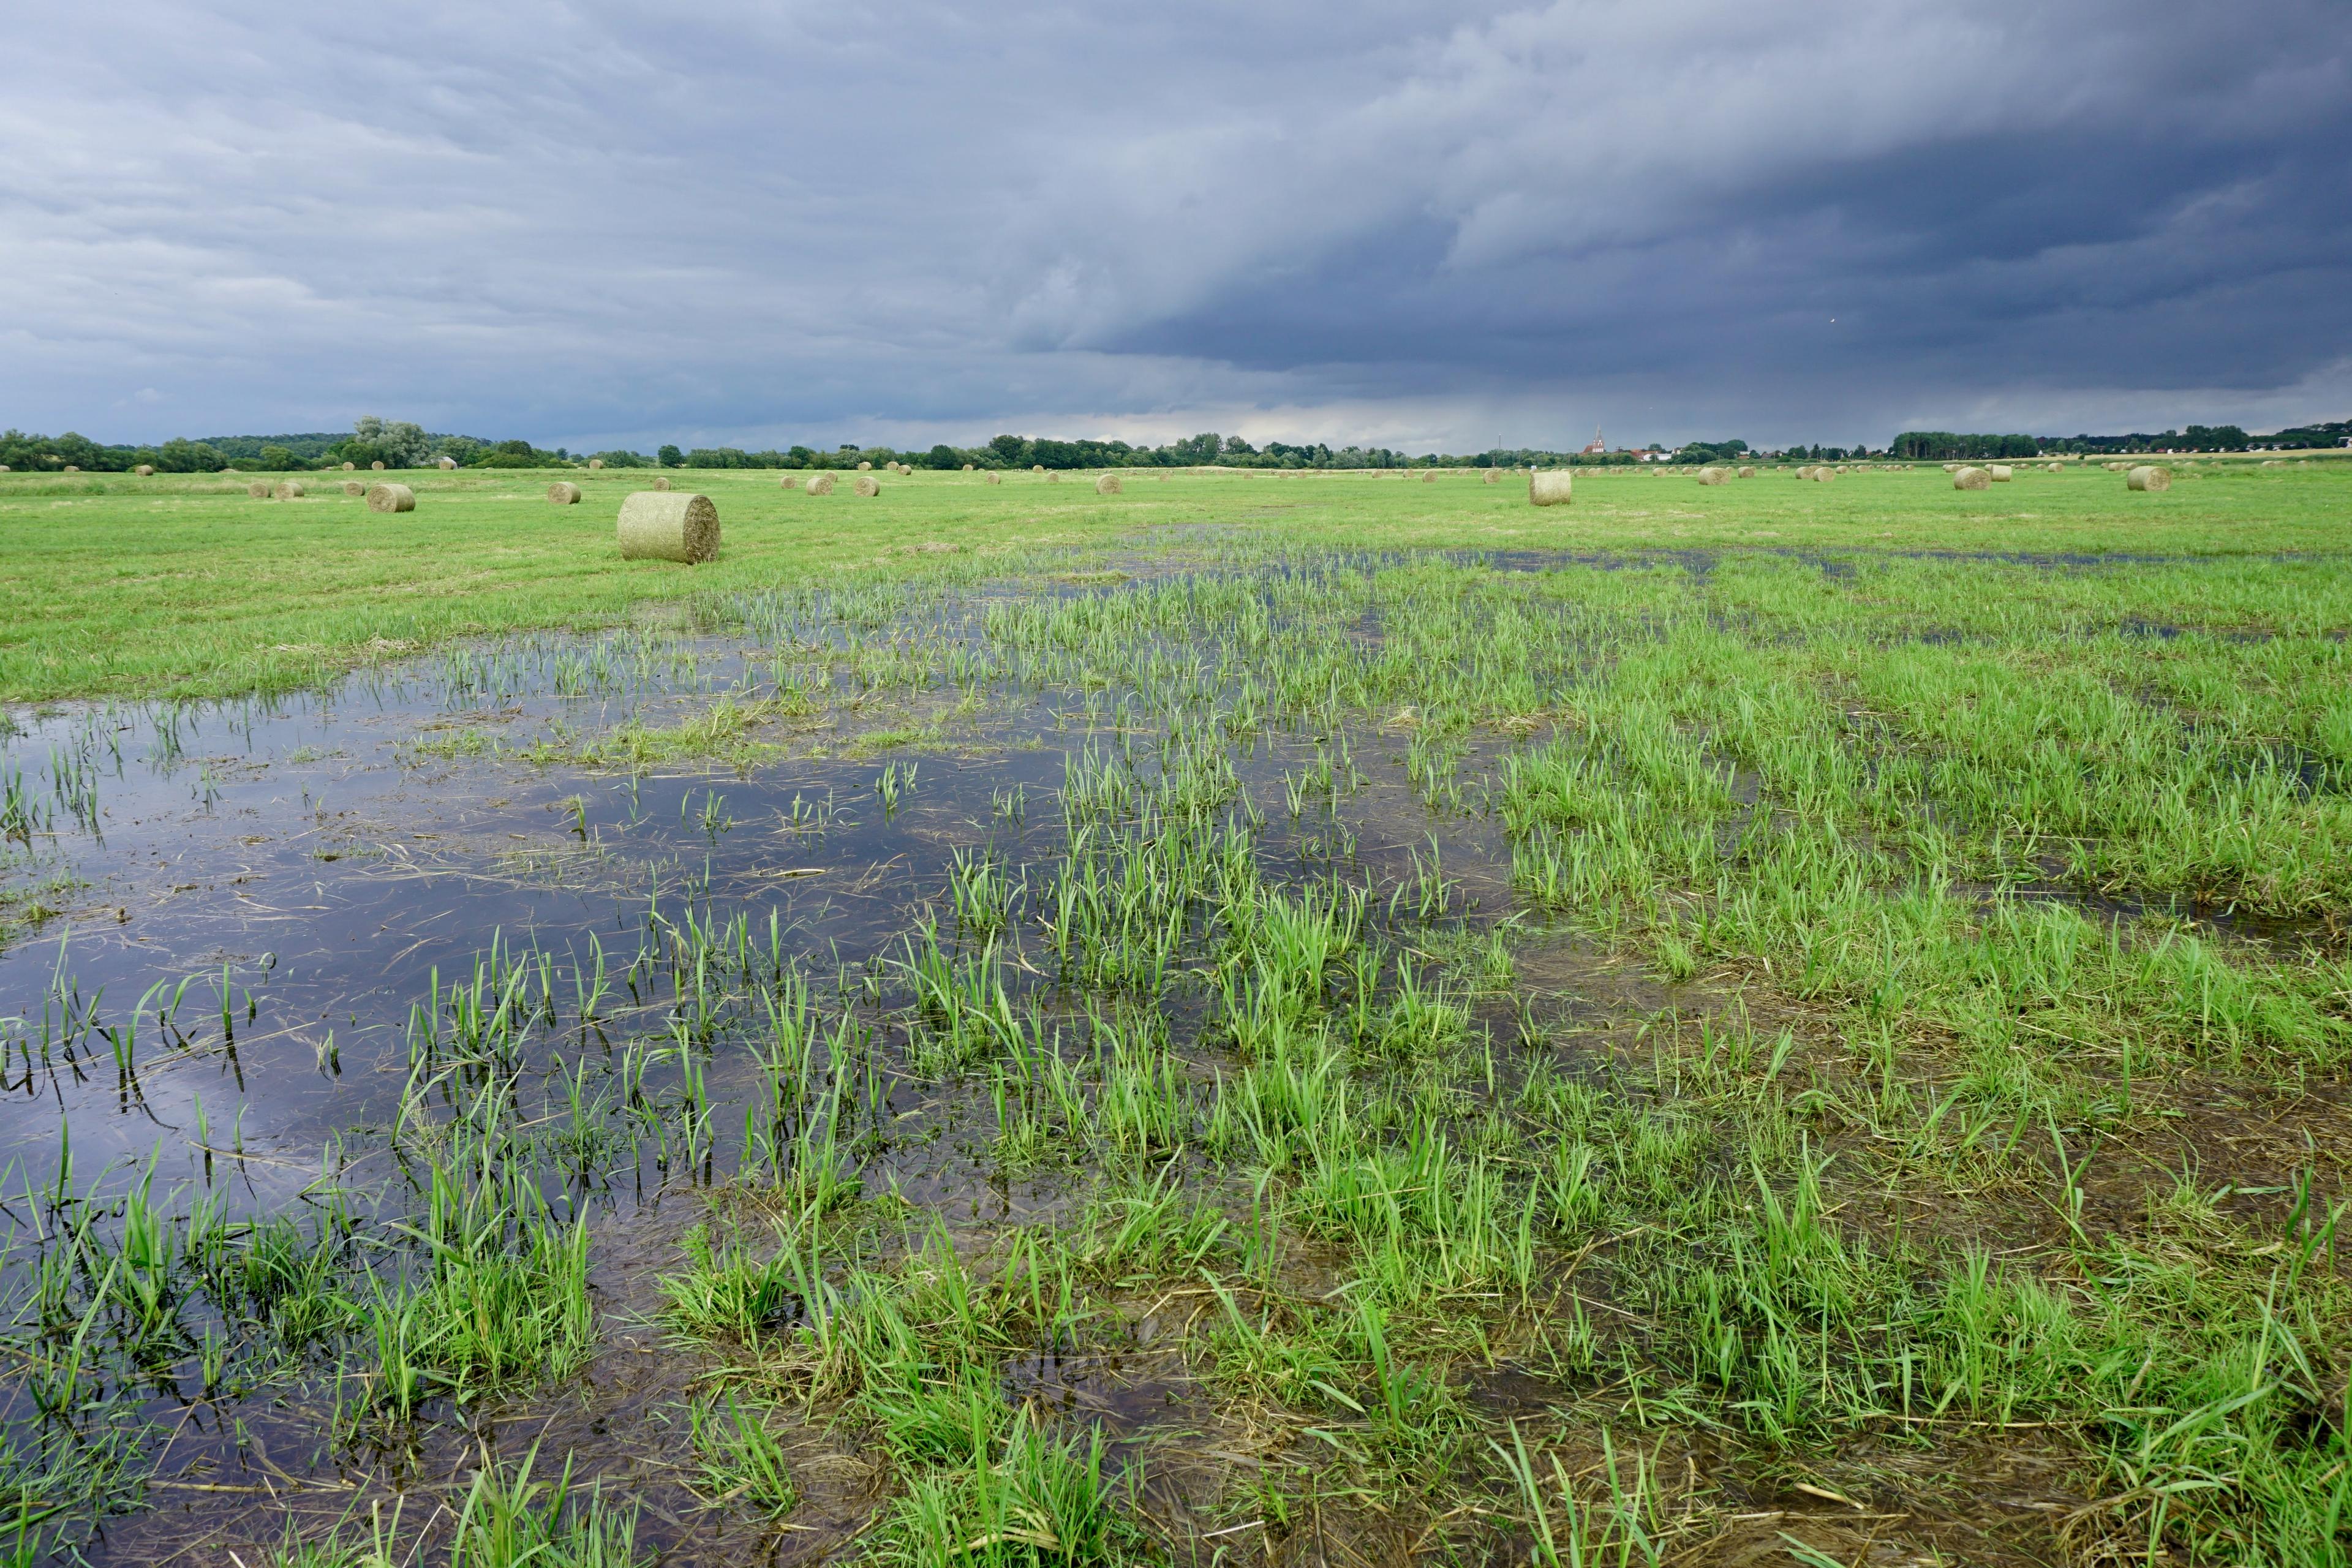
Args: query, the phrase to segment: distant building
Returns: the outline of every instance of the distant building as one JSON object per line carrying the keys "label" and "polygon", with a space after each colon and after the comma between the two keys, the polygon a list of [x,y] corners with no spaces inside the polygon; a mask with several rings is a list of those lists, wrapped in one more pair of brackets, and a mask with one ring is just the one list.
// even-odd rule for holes
{"label": "distant building", "polygon": [[1606,450],[1600,427],[1596,426],[1595,435],[1591,442],[1581,449],[1583,455],[1602,455]]}

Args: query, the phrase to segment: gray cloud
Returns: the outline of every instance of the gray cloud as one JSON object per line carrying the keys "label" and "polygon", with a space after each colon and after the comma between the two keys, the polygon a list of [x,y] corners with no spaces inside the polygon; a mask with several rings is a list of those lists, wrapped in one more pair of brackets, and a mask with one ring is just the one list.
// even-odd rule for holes
{"label": "gray cloud", "polygon": [[1349,7],[724,5],[674,17],[600,3],[327,11],[262,1],[206,11],[129,0],[98,8],[36,7],[0,69],[0,422],[110,437],[342,425],[362,411],[553,442],[977,437],[1000,428],[1160,435],[1200,427],[1459,447],[1559,439],[1598,420],[1628,437],[1881,437],[1905,423],[2058,428],[2343,416],[2352,405],[2352,72],[2326,0],[1923,4],[1371,4]]}

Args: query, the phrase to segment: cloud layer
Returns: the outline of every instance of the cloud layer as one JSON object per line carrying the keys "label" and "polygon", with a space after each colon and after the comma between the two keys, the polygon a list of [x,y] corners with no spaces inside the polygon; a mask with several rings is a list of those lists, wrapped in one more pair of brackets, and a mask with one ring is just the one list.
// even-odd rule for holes
{"label": "cloud layer", "polygon": [[680,19],[613,3],[192,8],[124,0],[105,7],[36,6],[0,69],[0,423],[117,438],[342,426],[360,412],[554,443],[975,439],[999,429],[1160,436],[1197,428],[1460,448],[1580,437],[1880,439],[1904,425],[2069,430],[2235,418],[2254,426],[2352,413],[2352,68],[2330,0],[2221,7],[2176,0],[1991,0],[1966,8],[1890,0],[1510,4],[1372,0],[1352,6],[926,5],[706,4]]}

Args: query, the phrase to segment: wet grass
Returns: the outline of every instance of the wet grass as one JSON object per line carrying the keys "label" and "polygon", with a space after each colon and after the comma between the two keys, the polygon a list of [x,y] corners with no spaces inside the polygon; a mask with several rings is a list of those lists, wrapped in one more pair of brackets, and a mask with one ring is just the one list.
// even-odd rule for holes
{"label": "wet grass", "polygon": [[[17,975],[5,1044],[18,1125],[128,1127],[108,1162],[20,1132],[9,1177],[2,1522],[26,1562],[238,1552],[246,1563],[1158,1562],[1475,1559],[2342,1563],[2352,1548],[2352,1281],[2339,1247],[2347,1191],[2347,577],[2332,555],[2083,562],[1730,550],[1553,563],[1331,549],[1253,536],[1125,550],[1118,580],[1027,582],[1028,563],[928,553],[931,576],[703,589],[693,629],[461,647],[436,667],[443,728],[404,731],[393,763],[448,790],[545,801],[545,876],[597,912],[588,931],[493,934],[476,911],[510,852],[450,851],[464,875],[416,881],[475,955],[386,1006],[347,958],[315,1047],[329,1133],[254,1133],[234,1105],[278,1016],[267,965],[85,985],[69,943]],[[167,710],[26,731],[22,848],[100,873],[124,745],[210,810]],[[2234,495],[2319,482],[2276,472],[2185,483]]]}

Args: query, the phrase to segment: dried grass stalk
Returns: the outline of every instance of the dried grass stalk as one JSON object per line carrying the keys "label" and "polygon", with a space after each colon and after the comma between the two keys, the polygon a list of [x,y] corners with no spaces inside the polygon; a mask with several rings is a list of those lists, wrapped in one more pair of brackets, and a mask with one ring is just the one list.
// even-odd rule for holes
{"label": "dried grass stalk", "polygon": [[693,564],[715,559],[720,544],[720,526],[716,506],[707,496],[689,492],[637,491],[624,499],[615,528],[621,554],[624,560],[654,559]]}

